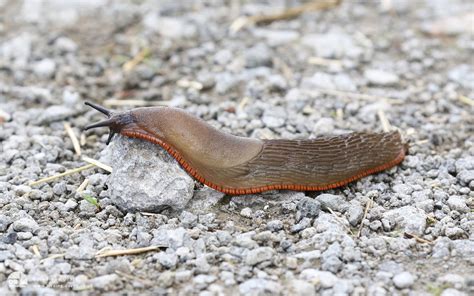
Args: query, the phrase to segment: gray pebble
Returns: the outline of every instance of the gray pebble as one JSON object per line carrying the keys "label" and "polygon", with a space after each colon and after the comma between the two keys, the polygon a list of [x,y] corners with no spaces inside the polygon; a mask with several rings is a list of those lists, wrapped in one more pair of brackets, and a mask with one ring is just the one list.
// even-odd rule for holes
{"label": "gray pebble", "polygon": [[316,199],[321,205],[323,209],[325,209],[329,208],[334,211],[343,212],[345,212],[349,206],[349,205],[342,196],[330,194],[321,194],[316,197]]}
{"label": "gray pebble", "polygon": [[259,247],[248,252],[245,258],[245,263],[252,266],[265,261],[270,260],[272,259],[274,255],[274,251],[272,248],[266,247]]}
{"label": "gray pebble", "polygon": [[239,291],[241,295],[257,296],[258,295],[280,295],[282,292],[282,286],[277,282],[269,280],[263,279],[253,278],[255,279],[250,279],[246,281],[239,285]]}
{"label": "gray pebble", "polygon": [[39,225],[38,224],[34,219],[29,216],[25,217],[23,217],[19,219],[14,221],[12,224],[13,229],[17,232],[30,232],[34,233],[35,232],[39,229]]}

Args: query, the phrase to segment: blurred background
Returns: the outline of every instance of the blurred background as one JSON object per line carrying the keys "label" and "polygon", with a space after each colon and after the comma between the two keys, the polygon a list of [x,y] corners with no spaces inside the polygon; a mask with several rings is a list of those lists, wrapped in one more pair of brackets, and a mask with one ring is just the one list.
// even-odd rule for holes
{"label": "blurred background", "polygon": [[[239,0],[129,0],[0,0],[0,234],[0,295],[16,290],[18,285],[8,288],[6,284],[26,278],[30,285],[21,292],[26,295],[52,295],[66,291],[149,293],[163,295],[184,291],[182,295],[263,294],[346,295],[466,295],[473,290],[474,222],[474,1],[451,0],[326,0],[322,1],[274,0],[261,1]],[[86,99],[118,111],[140,106],[164,105],[181,107],[228,133],[259,138],[305,138],[356,131],[387,131],[398,128],[410,146],[409,155],[399,167],[324,193],[271,192],[266,195],[223,198],[223,194],[197,186],[192,200],[201,204],[176,216],[142,213],[122,213],[114,206],[106,187],[108,172],[84,164],[84,155],[97,158],[105,148],[106,128],[83,132],[84,125],[103,119],[102,115],[84,106]],[[92,260],[99,250],[144,247],[167,238],[174,247],[141,255]],[[34,186],[29,182],[51,176],[60,177]],[[67,170],[87,167],[80,173],[61,175]],[[95,206],[81,195],[84,190],[94,198]]]}

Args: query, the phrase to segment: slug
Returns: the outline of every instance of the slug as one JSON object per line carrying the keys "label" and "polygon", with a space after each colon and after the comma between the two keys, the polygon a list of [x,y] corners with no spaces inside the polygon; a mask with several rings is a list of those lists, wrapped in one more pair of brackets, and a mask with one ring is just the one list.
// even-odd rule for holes
{"label": "slug", "polygon": [[86,126],[85,130],[100,127],[109,127],[110,133],[107,141],[108,145],[116,132],[128,137],[141,139],[157,144],[162,147],[179,162],[183,169],[200,182],[216,190],[232,195],[257,193],[270,190],[316,191],[336,188],[366,176],[392,167],[402,162],[407,151],[398,132],[378,133],[357,132],[335,136],[326,136],[305,140],[289,140],[281,139],[263,140],[236,136],[222,132],[196,117],[191,115],[180,109],[169,107],[146,107],[115,113],[95,104],[87,102],[85,104],[105,114],[109,119]]}

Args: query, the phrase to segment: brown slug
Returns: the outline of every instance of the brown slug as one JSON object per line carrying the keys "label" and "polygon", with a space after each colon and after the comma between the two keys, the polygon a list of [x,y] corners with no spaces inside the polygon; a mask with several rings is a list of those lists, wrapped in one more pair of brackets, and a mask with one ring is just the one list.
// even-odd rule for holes
{"label": "brown slug", "polygon": [[188,173],[200,182],[216,190],[229,194],[247,194],[280,189],[303,191],[325,190],[339,187],[368,175],[390,168],[402,162],[407,151],[398,132],[380,133],[357,132],[335,136],[325,136],[307,140],[261,140],[236,136],[222,132],[196,117],[191,115],[180,109],[169,107],[151,107],[137,108],[119,113],[115,113],[87,101],[86,104],[106,115],[109,119],[86,126],[86,130],[98,127],[110,127],[110,132],[107,144],[111,141],[114,134],[119,133],[127,137],[143,139],[159,145],[172,155]]}

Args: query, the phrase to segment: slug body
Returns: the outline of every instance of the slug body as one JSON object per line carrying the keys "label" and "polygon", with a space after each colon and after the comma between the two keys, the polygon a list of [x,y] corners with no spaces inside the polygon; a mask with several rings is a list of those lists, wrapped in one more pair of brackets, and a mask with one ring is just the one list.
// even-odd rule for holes
{"label": "slug body", "polygon": [[240,137],[225,133],[211,126],[202,120],[187,113],[181,109],[168,107],[154,107],[138,108],[120,113],[114,113],[94,104],[86,104],[107,115],[109,119],[86,127],[86,129],[105,126],[110,127],[109,143],[115,133],[134,138],[143,139],[159,145],[174,157],[188,173],[200,182],[216,190],[229,194],[247,194],[279,189],[304,191],[323,190],[339,187],[368,175],[390,168],[400,163],[405,157],[406,149],[398,132],[382,133],[354,133],[308,140],[263,140]]}

